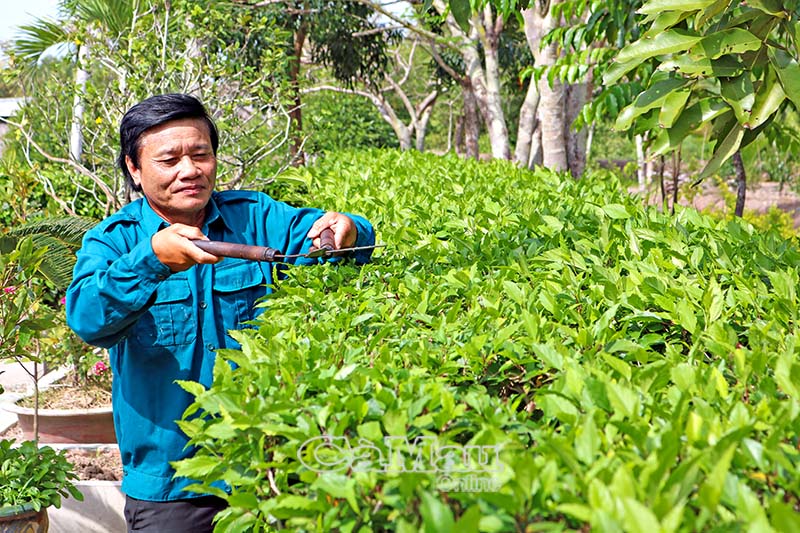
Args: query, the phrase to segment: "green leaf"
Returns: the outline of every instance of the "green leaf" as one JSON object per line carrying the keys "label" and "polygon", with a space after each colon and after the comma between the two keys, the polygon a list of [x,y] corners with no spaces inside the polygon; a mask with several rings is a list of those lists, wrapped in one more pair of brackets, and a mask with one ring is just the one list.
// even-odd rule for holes
{"label": "green leaf", "polygon": [[609,218],[617,220],[626,219],[630,218],[630,214],[625,206],[621,204],[609,204],[601,207],[602,210]]}
{"label": "green leaf", "polygon": [[[652,37],[676,25],[688,17],[690,13],[679,11],[660,11],[657,15],[648,17],[648,19],[653,19],[644,36]],[[645,21],[642,25],[646,25]]]}
{"label": "green leaf", "polygon": [[635,533],[652,533],[661,530],[660,524],[654,513],[646,506],[632,498],[623,498],[622,502],[625,513],[626,530]]}
{"label": "green leaf", "polygon": [[719,502],[731,464],[737,445],[735,442],[728,447],[714,465],[711,471],[700,488],[698,494],[699,499],[707,509],[714,509]]}
{"label": "green leaf", "polygon": [[768,65],[765,69],[764,80],[755,97],[755,101],[749,121],[743,124],[747,128],[754,129],[769,119],[777,110],[784,101],[786,97],[775,70]]}
{"label": "green leaf", "polygon": [[666,11],[679,12],[695,11],[706,7],[714,3],[715,0],[678,0],[674,2],[667,0],[651,0],[644,3],[637,12],[643,14],[652,15],[656,15]]}
{"label": "green leaf", "polygon": [[603,74],[603,83],[606,87],[612,85],[629,72],[642,64],[642,62],[638,59],[632,59],[625,62],[620,62],[617,57],[612,63],[609,69]]}
{"label": "green leaf", "polygon": [[737,122],[735,122],[722,140],[715,147],[714,153],[699,175],[697,180],[701,180],[708,176],[717,172],[724,162],[734,155],[739,148],[744,135],[744,128]]}
{"label": "green leaf", "polygon": [[469,33],[470,29],[471,7],[470,0],[449,0],[449,4],[450,10],[454,18],[460,27],[464,32]]}
{"label": "green leaf", "polygon": [[746,123],[750,118],[751,111],[755,102],[755,93],[753,84],[749,73],[745,73],[736,77],[720,80],[721,96],[732,108],[737,119],[740,124]]}
{"label": "green leaf", "polygon": [[178,476],[191,478],[202,478],[208,475],[216,468],[221,466],[220,461],[214,457],[197,455],[193,457],[187,458],[173,464],[176,470]]}
{"label": "green leaf", "polygon": [[699,28],[704,26],[706,22],[712,19],[727,9],[731,2],[731,0],[716,0],[701,12],[703,13],[698,13],[695,22],[695,27]]}
{"label": "green leaf", "polygon": [[183,380],[176,380],[176,384],[195,397],[199,396],[205,392],[206,388],[201,384],[196,382]]}
{"label": "green leaf", "polygon": [[360,436],[374,442],[379,441],[383,438],[383,434],[380,426],[380,422],[376,421],[371,421],[360,425],[357,427],[357,431]]}
{"label": "green leaf", "polygon": [[434,496],[428,492],[421,493],[421,501],[420,512],[422,516],[424,529],[426,533],[446,533],[454,531],[455,521],[451,509]]}
{"label": "green leaf", "polygon": [[770,522],[775,531],[800,531],[800,515],[792,506],[779,501],[772,500],[769,507]]}
{"label": "green leaf", "polygon": [[638,398],[636,392],[627,386],[613,382],[607,382],[607,388],[608,398],[615,412],[620,413],[625,417],[631,417],[636,414],[638,403]]}
{"label": "green leaf", "polygon": [[597,454],[600,448],[601,443],[599,434],[591,412],[585,417],[585,422],[580,428],[577,435],[574,440],[575,454],[577,458],[585,464],[590,465],[594,462]]}
{"label": "green leaf", "polygon": [[686,85],[690,81],[683,78],[672,77],[655,83],[650,87],[639,95],[634,102],[624,108],[615,122],[614,128],[618,130],[627,130],[636,118],[651,109],[661,106],[672,92]]}
{"label": "green leaf", "polygon": [[788,14],[782,3],[778,0],[748,0],[747,5],[770,15],[781,18],[788,18]]}
{"label": "green leaf", "polygon": [[800,375],[800,365],[795,364],[795,358],[788,353],[781,353],[778,357],[774,372],[777,385],[787,394],[796,400],[800,399],[800,386],[798,386]]}
{"label": "green leaf", "polygon": [[718,59],[711,59],[707,57],[701,57],[697,58],[687,54],[683,54],[673,59],[662,62],[658,67],[658,70],[667,72],[672,71],[677,71],[687,76],[695,78],[714,77],[721,78],[739,75],[744,71],[745,67],[736,57],[730,56],[724,56]]}
{"label": "green leaf", "polygon": [[627,46],[618,54],[617,59],[619,62],[638,61],[640,62],[655,56],[685,51],[689,49],[700,41],[702,37],[690,31],[679,29],[670,29],[651,38],[643,38]]}
{"label": "green leaf", "polygon": [[697,320],[694,309],[688,301],[682,298],[675,307],[676,315],[676,321],[691,334],[695,334],[697,329]]}
{"label": "green leaf", "polygon": [[777,74],[783,89],[787,97],[793,102],[796,107],[800,108],[800,66],[794,58],[782,50],[770,47],[769,52],[770,61]]}
{"label": "green leaf", "polygon": [[548,344],[534,344],[532,347],[534,352],[539,358],[544,363],[549,367],[557,370],[561,370],[563,365],[563,357],[556,349]]}
{"label": "green leaf", "polygon": [[578,520],[586,523],[590,523],[592,519],[592,509],[588,505],[576,503],[565,503],[557,506],[556,510],[560,512],[573,517]]}
{"label": "green leaf", "polygon": [[[759,50],[763,42],[748,31],[741,28],[729,28],[712,34],[705,37],[700,41],[696,49],[690,50],[690,54],[699,58],[704,57],[716,59],[724,55],[733,54],[741,54],[750,51]],[[702,53],[698,50],[702,48]]]}
{"label": "green leaf", "polygon": [[454,524],[454,531],[466,533],[478,533],[479,529],[479,526],[482,515],[481,509],[478,505],[474,505],[465,511],[461,516]]}
{"label": "green leaf", "polygon": [[661,107],[658,119],[660,128],[670,128],[681,114],[685,107],[691,94],[691,90],[686,87],[668,94]]}
{"label": "green leaf", "polygon": [[725,104],[717,99],[706,98],[690,106],[684,110],[671,128],[660,133],[651,147],[651,152],[655,155],[662,155],[679,147],[684,139],[703,124],[718,117],[729,109]]}
{"label": "green leaf", "polygon": [[[324,508],[321,502],[315,501],[303,496],[287,494],[283,494],[278,497],[275,508],[274,509],[310,510],[320,510]],[[256,499],[256,506],[253,508],[257,508],[258,504]]]}

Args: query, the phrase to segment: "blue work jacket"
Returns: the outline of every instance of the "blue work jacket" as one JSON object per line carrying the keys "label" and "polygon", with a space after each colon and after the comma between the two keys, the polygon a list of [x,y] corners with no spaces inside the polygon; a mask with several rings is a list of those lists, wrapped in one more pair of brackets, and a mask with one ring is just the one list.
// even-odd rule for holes
{"label": "blue work jacket", "polygon": [[[183,489],[194,480],[176,477],[169,463],[192,455],[193,450],[186,447],[188,440],[176,424],[193,398],[176,384],[176,380],[192,380],[210,386],[216,349],[240,347],[227,333],[263,311],[253,305],[269,291],[272,283],[272,264],[227,258],[216,264],[199,264],[176,274],[158,260],[151,246],[151,236],[169,224],[155,213],[144,199],[132,202],[88,232],[79,251],[73,279],[66,296],[67,324],[86,342],[109,349],[113,379],[112,394],[115,426],[124,472],[122,491],[136,499],[163,501],[199,496]],[[288,254],[305,253],[311,244],[306,235],[323,210],[291,207],[259,192],[231,191],[213,193],[202,230],[211,240],[268,246]],[[351,215],[359,233],[356,246],[372,245],[376,239],[371,225],[363,218]],[[356,262],[368,262],[370,250],[354,253]],[[299,258],[295,264],[316,264],[318,259]]]}

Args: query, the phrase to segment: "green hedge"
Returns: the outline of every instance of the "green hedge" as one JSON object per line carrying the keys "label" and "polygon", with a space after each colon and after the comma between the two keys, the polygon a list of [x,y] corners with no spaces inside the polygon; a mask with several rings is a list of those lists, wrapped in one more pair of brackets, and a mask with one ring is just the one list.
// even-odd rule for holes
{"label": "green hedge", "polygon": [[487,164],[409,152],[375,151],[333,155],[308,172],[316,204],[368,215],[387,247],[377,251],[372,264],[296,268],[263,305],[267,308],[254,329],[237,332],[243,351],[222,351],[212,388],[184,384],[197,398],[181,425],[199,447],[198,455],[177,465],[179,473],[209,482],[223,479],[233,487],[219,531],[562,531],[800,531],[798,476],[800,405],[797,320],[798,249],[775,233],[760,234],[744,222],[719,222],[688,209],[670,217],[642,207],[611,176],[597,173],[578,182],[544,171],[528,172],[499,161]]}

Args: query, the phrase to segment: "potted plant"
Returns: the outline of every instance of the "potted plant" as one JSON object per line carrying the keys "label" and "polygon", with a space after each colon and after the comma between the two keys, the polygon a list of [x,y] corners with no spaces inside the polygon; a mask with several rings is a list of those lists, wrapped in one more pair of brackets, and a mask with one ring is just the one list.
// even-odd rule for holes
{"label": "potted plant", "polygon": [[72,465],[67,461],[63,451],[59,452],[49,447],[39,447],[35,441],[26,441],[15,447],[15,440],[0,440],[0,533],[20,532],[43,533],[47,531],[49,522],[46,508],[52,506],[57,508],[61,507],[61,498],[70,496],[82,502],[83,496],[72,482],[78,478],[72,471]]}

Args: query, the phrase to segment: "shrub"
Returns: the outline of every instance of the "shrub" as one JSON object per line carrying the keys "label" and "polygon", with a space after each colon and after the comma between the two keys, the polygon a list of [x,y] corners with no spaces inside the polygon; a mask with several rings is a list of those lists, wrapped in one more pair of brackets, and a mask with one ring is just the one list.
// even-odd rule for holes
{"label": "shrub", "polygon": [[0,507],[28,505],[37,511],[50,506],[60,507],[62,497],[71,496],[79,501],[83,501],[83,496],[72,483],[79,478],[72,470],[72,464],[67,461],[64,450],[58,452],[47,446],[39,448],[36,442],[30,441],[23,442],[18,446],[14,446],[15,441],[2,439],[0,443]]}
{"label": "shrub", "polygon": [[214,492],[211,483],[223,479],[232,489],[219,531],[504,531],[590,529],[600,531],[800,530],[798,487],[800,407],[797,318],[798,250],[774,232],[760,233],[744,221],[716,221],[687,208],[672,217],[640,206],[608,174],[594,173],[578,182],[543,170],[528,172],[503,162],[481,163],[414,153],[373,151],[332,155],[309,172],[322,205],[367,214],[389,247],[377,251],[372,264],[294,268],[262,304],[267,309],[252,329],[236,332],[242,351],[220,351],[212,387],[183,383],[197,398],[180,425],[198,447],[196,456],[177,464],[177,473],[200,480],[195,489]]}
{"label": "shrub", "polygon": [[309,136],[306,146],[306,151],[313,153],[362,148],[375,148],[398,147],[398,141],[390,125],[382,119],[374,105],[361,96],[333,93],[319,93],[305,96],[304,101],[303,114],[305,133]]}

